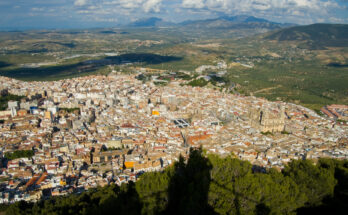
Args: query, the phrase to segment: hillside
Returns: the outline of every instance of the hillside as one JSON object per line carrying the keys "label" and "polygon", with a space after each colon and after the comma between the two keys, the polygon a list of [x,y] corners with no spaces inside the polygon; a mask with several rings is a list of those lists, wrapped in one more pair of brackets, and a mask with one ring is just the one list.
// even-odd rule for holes
{"label": "hillside", "polygon": [[155,17],[149,17],[151,18],[141,19],[140,19],[136,21],[132,22],[127,25],[129,27],[166,27],[175,25],[174,23],[163,21],[165,20]]}
{"label": "hillside", "polygon": [[252,16],[248,16],[242,15],[244,16],[224,16],[213,19],[200,20],[192,21],[187,21],[179,24],[182,26],[190,28],[204,28],[227,29],[242,29],[259,28],[263,28],[271,30],[272,29],[276,29],[284,27],[289,26],[289,24],[283,24],[269,21],[264,19],[258,18]]}
{"label": "hillside", "polygon": [[[327,47],[328,36],[316,35],[315,31],[304,34],[301,40],[293,40],[289,35],[281,32],[292,32],[296,29],[307,29],[323,25],[299,26],[252,36],[271,30],[264,28],[254,28],[250,26],[277,25],[267,21],[249,17],[225,17],[223,23],[232,23],[236,26],[249,25],[250,28],[229,29],[221,27],[217,28],[191,28],[187,26],[194,24],[185,23],[186,27],[171,27],[167,28],[145,27],[69,30],[50,30],[15,32],[0,32],[0,58],[0,75],[26,80],[54,80],[94,74],[108,74],[110,64],[124,67],[121,62],[133,62],[138,66],[175,71],[184,70],[193,72],[202,65],[216,65],[216,60],[224,60],[228,66],[225,77],[228,82],[238,86],[234,93],[264,97],[271,100],[280,100],[300,104],[318,111],[322,106],[330,104],[344,104],[348,103],[347,88],[348,75],[347,71],[348,59],[348,47],[345,42],[342,47]],[[329,30],[335,34],[336,41],[345,41],[346,32],[341,30]],[[328,25],[341,28],[347,25]],[[147,53],[149,57],[145,57],[141,53]]]}
{"label": "hillside", "polygon": [[275,40],[280,42],[285,41],[295,41],[304,43],[303,45],[307,46],[307,48],[314,49],[325,49],[325,47],[348,47],[348,25],[344,24],[312,24],[314,25],[301,26],[297,26],[279,30],[265,37],[265,39],[271,40]]}
{"label": "hillside", "polygon": [[259,18],[253,16],[241,15],[238,16],[223,16],[211,19],[192,20],[188,20],[180,23],[175,23],[166,21],[160,18],[154,17],[146,18],[137,20],[126,25],[128,27],[174,27],[172,26],[179,27],[183,27],[206,28],[231,28],[250,27],[248,28],[259,27],[276,28],[292,26],[295,24],[283,24],[270,21],[265,19]]}

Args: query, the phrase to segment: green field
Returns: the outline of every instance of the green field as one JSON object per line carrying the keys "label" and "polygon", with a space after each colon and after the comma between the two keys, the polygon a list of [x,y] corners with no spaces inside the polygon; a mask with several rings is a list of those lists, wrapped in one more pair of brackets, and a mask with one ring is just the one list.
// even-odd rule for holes
{"label": "green field", "polygon": [[[127,67],[141,66],[172,71],[186,70],[193,73],[196,68],[202,65],[215,65],[219,61],[224,60],[228,66],[226,75],[222,78],[226,81],[226,86],[233,84],[238,85],[233,92],[248,95],[253,95],[273,100],[280,100],[298,103],[317,110],[323,105],[335,103],[348,104],[348,45],[345,37],[337,35],[325,47],[325,39],[331,35],[317,36],[314,32],[319,31],[329,27],[328,32],[342,32],[346,32],[347,25],[332,26],[318,25],[320,26],[298,27],[239,39],[233,36],[236,32],[224,32],[212,35],[207,33],[199,35],[200,30],[196,30],[180,28],[104,29],[50,31],[0,32],[0,75],[28,81],[35,80],[55,80],[95,74],[108,74],[112,67],[126,71],[130,71]],[[242,64],[253,65],[251,69]],[[293,35],[303,35],[299,39]],[[207,71],[208,74],[215,71]]]}

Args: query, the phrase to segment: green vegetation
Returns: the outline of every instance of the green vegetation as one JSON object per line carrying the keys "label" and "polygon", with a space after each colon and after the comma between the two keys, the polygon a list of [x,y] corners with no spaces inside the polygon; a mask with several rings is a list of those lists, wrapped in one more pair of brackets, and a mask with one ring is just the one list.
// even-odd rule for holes
{"label": "green vegetation", "polygon": [[120,150],[123,148],[121,147],[107,147],[109,148],[105,147],[102,147],[101,150],[101,152],[110,151]]}
{"label": "green vegetation", "polygon": [[10,152],[6,152],[5,154],[5,158],[9,159],[10,160],[16,159],[19,158],[30,158],[34,155],[34,151],[30,150],[16,150],[18,151]]}
{"label": "green vegetation", "polygon": [[209,82],[204,79],[205,78],[199,78],[201,79],[196,79],[189,82],[187,85],[189,85],[193,87],[202,87],[206,86]]}
{"label": "green vegetation", "polygon": [[19,101],[19,103],[21,99],[25,97],[24,96],[20,96],[8,94],[9,95],[4,96],[0,96],[0,111],[6,110],[8,106],[8,101],[14,100],[12,101]]}
{"label": "green vegetation", "polygon": [[8,209],[9,205],[4,204],[0,204],[0,213],[3,212],[3,213]]}
{"label": "green vegetation", "polygon": [[154,81],[154,84],[157,86],[166,86],[168,83],[169,82],[159,81]]}
{"label": "green vegetation", "polygon": [[334,170],[332,169],[316,167],[311,161],[306,160],[304,161],[293,161],[284,169],[283,174],[290,177],[298,186],[299,190],[306,195],[307,199],[307,205],[312,206],[317,206],[321,204],[324,197],[329,195],[333,195],[334,188],[337,182],[334,176]]}
{"label": "green vegetation", "polygon": [[266,132],[261,132],[262,135],[272,135],[273,137],[274,134],[272,132],[268,131]]}
{"label": "green vegetation", "polygon": [[[0,177],[0,182],[6,182],[10,180],[10,178],[8,177],[2,177],[1,179]],[[1,205],[0,207],[0,212],[1,210]]]}
{"label": "green vegetation", "polygon": [[322,49],[326,47],[344,47],[348,44],[348,39],[346,35],[348,35],[348,25],[342,24],[314,24],[306,26],[297,26],[279,30],[278,32],[273,33],[265,38],[269,39],[281,41],[304,41],[306,42],[300,45],[303,47],[313,49]]}
{"label": "green vegetation", "polygon": [[[191,81],[192,86],[205,86],[205,82],[201,80],[194,81],[195,69],[202,65],[214,65],[223,59],[228,65],[226,76],[221,77],[211,76],[212,80],[208,81],[213,85],[222,86],[230,89],[230,92],[266,98],[270,100],[282,100],[302,105],[318,112],[322,106],[336,103],[341,104],[348,103],[347,85],[348,79],[348,56],[347,25],[318,24],[306,26],[297,26],[250,37],[245,37],[251,30],[255,35],[255,28],[231,31],[225,28],[211,30],[182,28],[178,27],[168,28],[116,29],[101,29],[52,31],[0,32],[0,46],[8,48],[0,51],[0,75],[7,76],[23,80],[55,80],[95,74],[108,74],[112,68],[125,73],[131,73],[133,67],[145,67],[176,72],[175,78]],[[218,71],[207,71],[206,76]],[[235,36],[243,38],[237,40]]]}
{"label": "green vegetation", "polygon": [[330,159],[320,159],[316,165],[312,162],[307,160],[292,161],[281,173],[274,169],[269,169],[265,172],[259,171],[248,162],[229,157],[221,158],[215,155],[204,156],[202,150],[191,150],[189,159],[186,163],[182,157],[172,166],[161,172],[145,173],[137,183],[124,184],[120,187],[113,185],[90,190],[81,194],[54,198],[36,203],[17,202],[7,209],[6,214],[12,215],[19,214],[113,214],[117,211],[117,214],[296,214],[343,214],[347,211],[348,189],[348,162]]}
{"label": "green vegetation", "polygon": [[61,108],[59,109],[65,111],[69,113],[74,113],[72,112],[78,111],[79,113],[80,109],[81,108]]}
{"label": "green vegetation", "polygon": [[96,189],[92,189],[79,195],[71,195],[67,197],[54,198],[49,200],[43,201],[33,205],[32,203],[22,202],[16,203],[12,205],[7,209],[6,214],[56,214],[70,214],[74,215],[81,214],[112,214],[116,212],[119,214],[139,214],[140,208],[141,206],[136,192],[134,183],[129,183],[128,185],[124,184],[120,187],[116,185],[112,185]]}
{"label": "green vegetation", "polygon": [[186,80],[192,80],[193,77],[190,75],[184,73],[178,72],[177,72],[175,77],[179,79]]}
{"label": "green vegetation", "polygon": [[287,135],[292,134],[286,131],[281,131],[281,134],[286,134]]}
{"label": "green vegetation", "polygon": [[347,123],[347,121],[345,120],[339,119],[335,120],[340,123]]}

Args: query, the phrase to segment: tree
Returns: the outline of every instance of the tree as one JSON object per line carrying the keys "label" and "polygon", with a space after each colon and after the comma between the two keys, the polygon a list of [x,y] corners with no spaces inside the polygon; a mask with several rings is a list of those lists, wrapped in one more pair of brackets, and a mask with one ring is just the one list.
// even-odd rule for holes
{"label": "tree", "polygon": [[313,206],[321,204],[321,202],[325,197],[332,196],[334,192],[334,188],[337,182],[334,177],[334,173],[328,169],[317,166],[314,165],[312,161],[308,160],[294,160],[284,168],[283,172],[285,176],[289,176],[299,187],[302,192],[308,197],[307,206]]}
{"label": "tree", "polygon": [[343,214],[347,212],[348,190],[348,161],[341,161],[330,159],[319,159],[317,166],[310,161],[291,161],[282,172],[270,168],[266,173],[256,173],[252,171],[253,167],[249,162],[230,157],[222,158],[215,155],[206,156],[201,149],[191,149],[189,157],[187,161],[182,157],[170,167],[161,172],[145,173],[137,183],[130,182],[119,187],[114,184],[89,190],[79,195],[74,194],[63,197],[55,197],[35,203],[18,202],[9,206],[5,213],[12,215],[31,214],[63,214],[79,214],[83,215],[96,214],[104,215],[117,213],[130,215],[135,214],[244,214],[292,214],[296,213],[303,214],[317,214],[321,212],[339,214]]}
{"label": "tree", "polygon": [[169,181],[173,171],[173,168],[169,168],[162,173],[158,172],[146,173],[142,175],[140,180],[136,184],[136,189],[142,202],[143,202],[142,214],[157,214],[162,212],[166,209],[168,202],[168,191]]}
{"label": "tree", "polygon": [[34,204],[23,201],[19,201],[21,202],[17,202],[11,205],[10,206],[6,211],[6,215],[25,215],[30,213],[31,208],[33,205]]}
{"label": "tree", "polygon": [[290,177],[286,176],[274,169],[270,169],[267,174],[257,174],[257,176],[261,176],[259,185],[261,189],[262,196],[259,201],[263,204],[269,208],[270,214],[290,214],[295,213],[296,209],[303,206],[307,200],[306,195],[300,191],[300,189],[294,181]]}
{"label": "tree", "polygon": [[7,152],[5,153],[5,157],[9,160],[11,160],[19,158],[29,158],[33,156],[34,155],[34,151],[30,150],[17,150],[13,152]]}
{"label": "tree", "polygon": [[241,214],[242,208],[242,204],[241,194],[245,195],[244,194],[245,189],[251,188],[247,185],[252,185],[252,182],[249,181],[252,180],[252,173],[251,169],[252,167],[250,163],[229,157],[222,159],[212,154],[209,158],[213,166],[211,173],[211,181],[209,191],[209,203],[214,209],[216,213],[223,214]]}

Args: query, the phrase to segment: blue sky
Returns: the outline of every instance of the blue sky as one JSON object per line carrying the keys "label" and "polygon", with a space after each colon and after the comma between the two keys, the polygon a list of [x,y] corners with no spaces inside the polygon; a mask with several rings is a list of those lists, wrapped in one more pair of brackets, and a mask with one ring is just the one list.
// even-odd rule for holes
{"label": "blue sky", "polygon": [[0,0],[0,29],[63,28],[113,27],[125,24],[138,19],[149,17],[159,17],[171,22],[179,22],[187,20],[212,18],[223,15],[251,15],[277,22],[288,22],[300,24],[308,24],[321,22],[332,23],[348,23],[348,0]]}

